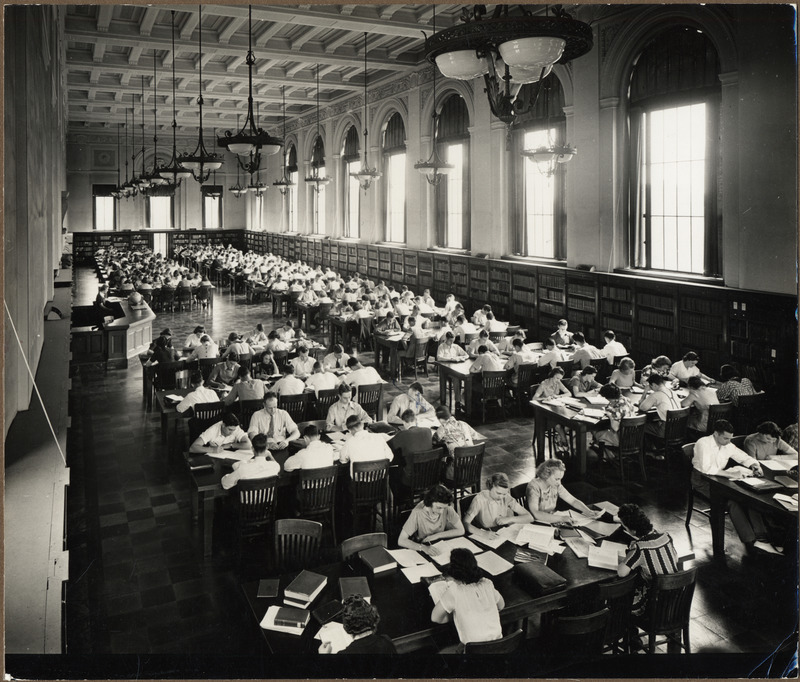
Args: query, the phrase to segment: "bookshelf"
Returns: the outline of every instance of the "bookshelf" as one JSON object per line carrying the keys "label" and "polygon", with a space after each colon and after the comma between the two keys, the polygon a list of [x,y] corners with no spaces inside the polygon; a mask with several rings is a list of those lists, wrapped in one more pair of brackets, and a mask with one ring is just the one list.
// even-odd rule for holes
{"label": "bookshelf", "polygon": [[368,274],[368,246],[359,244],[357,247],[357,254],[356,269],[362,276]]}
{"label": "bookshelf", "polygon": [[602,332],[607,329],[615,330],[618,340],[627,348],[632,348],[632,343],[634,327],[633,316],[633,292],[630,285],[625,286],[613,280],[609,280],[604,278],[600,287],[600,328],[595,336],[586,338],[594,345],[602,344]]}
{"label": "bookshelf", "polygon": [[404,250],[402,252],[404,261],[403,265],[404,269],[404,276],[405,282],[416,294],[421,295],[421,290],[417,292],[419,279],[418,276],[418,255],[416,251]]}
{"label": "bookshelf", "polygon": [[424,252],[418,252],[418,284],[421,289],[427,288],[431,289],[433,285],[433,258],[430,253]]}
{"label": "bookshelf", "polygon": [[727,343],[726,307],[724,301],[704,295],[700,292],[682,291],[679,296],[679,352],[681,356],[686,352],[692,350],[701,356],[701,367],[705,367],[708,373],[716,374],[721,363],[721,351]]}
{"label": "bookshelf", "polygon": [[629,350],[639,366],[646,364],[654,357],[664,353],[676,362],[677,353],[677,293],[676,286],[671,284],[655,287],[644,286],[637,282],[634,315],[636,322],[635,333]]}
{"label": "bookshelf", "polygon": [[[512,273],[513,293],[511,299],[511,321],[531,329],[535,327],[534,322],[536,318],[537,284],[535,269],[523,266],[516,266]],[[535,338],[536,334],[531,334]]]}
{"label": "bookshelf", "polygon": [[451,293],[450,274],[450,257],[446,255],[433,254],[433,271],[436,275],[433,279],[432,295],[437,302],[445,302],[447,294]]}
{"label": "bookshelf", "polygon": [[401,284],[406,284],[404,276],[403,250],[395,249],[391,249],[390,253],[391,263],[391,271],[390,278],[397,289]]}
{"label": "bookshelf", "polygon": [[452,293],[454,293],[457,299],[466,302],[470,297],[468,285],[468,259],[464,257],[460,257],[450,256],[450,286]]}
{"label": "bookshelf", "polygon": [[569,329],[574,332],[580,330],[586,337],[591,339],[595,336],[597,327],[598,295],[598,289],[595,277],[587,277],[575,274],[569,274],[566,279],[567,283],[566,300],[567,311],[566,318],[569,323]]}
{"label": "bookshelf", "polygon": [[331,267],[331,251],[332,245],[331,241],[327,240],[323,240],[321,243],[321,261],[320,263],[323,268],[327,268]]}
{"label": "bookshelf", "polygon": [[488,300],[494,311],[496,318],[500,320],[509,320],[511,311],[511,267],[501,261],[489,261],[488,265],[489,279],[489,293]]}
{"label": "bookshelf", "polygon": [[489,302],[489,281],[487,261],[473,259],[469,261],[469,289],[468,297],[472,303],[468,309],[472,310],[482,306]]}
{"label": "bookshelf", "polygon": [[381,249],[378,255],[379,256],[378,263],[378,276],[388,283],[391,279],[391,268],[390,251],[387,249]]}
{"label": "bookshelf", "polygon": [[379,249],[373,245],[369,245],[367,248],[367,273],[370,278],[375,279],[380,275],[378,273],[379,269]]}
{"label": "bookshelf", "polygon": [[550,269],[546,270],[542,269],[538,275],[538,326],[540,334],[543,338],[553,332],[558,327],[558,320],[566,317],[565,302],[565,292],[566,278],[564,273]]}

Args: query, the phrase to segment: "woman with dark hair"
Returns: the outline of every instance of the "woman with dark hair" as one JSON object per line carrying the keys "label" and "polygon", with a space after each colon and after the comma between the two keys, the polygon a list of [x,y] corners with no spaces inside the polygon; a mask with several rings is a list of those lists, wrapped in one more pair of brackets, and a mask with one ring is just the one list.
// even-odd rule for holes
{"label": "woman with dark hair", "polygon": [[745,439],[743,448],[746,453],[758,460],[778,459],[791,460],[797,463],[798,451],[782,438],[783,433],[776,423],[771,421],[766,421],[759,425],[755,433],[748,435]]}
{"label": "woman with dark hair", "polygon": [[722,382],[717,391],[717,397],[719,401],[729,401],[738,406],[739,396],[755,395],[756,391],[750,379],[740,377],[739,373],[733,365],[725,364],[720,369],[720,381]]}
{"label": "woman with dark hair", "polygon": [[151,365],[153,364],[174,362],[178,361],[179,356],[176,350],[171,347],[168,337],[164,336],[160,336],[154,342],[155,348],[151,357],[147,364]]}
{"label": "woman with dark hair", "polygon": [[[594,439],[599,443],[613,447],[619,447],[619,436],[618,432],[621,424],[621,420],[627,417],[634,417],[637,413],[637,409],[627,397],[622,395],[620,389],[617,385],[609,383],[603,386],[598,394],[609,401],[604,407],[605,416],[609,418],[610,428],[594,432]],[[605,453],[607,458],[609,453]]]}
{"label": "woman with dark hair", "polygon": [[535,399],[557,397],[561,394],[571,396],[570,392],[563,383],[564,371],[561,367],[553,367],[550,371],[547,378],[540,383],[533,397]]}
{"label": "woman with dark hair", "polygon": [[429,544],[436,541],[464,535],[464,527],[458,514],[453,507],[453,493],[446,487],[438,483],[427,491],[422,502],[418,503],[403,526],[398,539],[398,546],[421,551],[432,556],[438,554],[439,550]]}
{"label": "woman with dark hair", "polygon": [[589,364],[581,370],[579,374],[571,378],[569,382],[574,396],[579,398],[589,396],[596,396],[603,385],[596,381],[597,368]]}
{"label": "woman with dark hair", "polygon": [[[452,653],[462,653],[466,643],[492,641],[502,638],[499,612],[504,606],[503,598],[488,578],[483,577],[472,552],[462,548],[456,548],[451,552],[446,588],[435,605],[431,615],[431,621],[438,623],[445,623],[453,619],[461,643]],[[448,649],[441,653],[451,653]]]}
{"label": "woman with dark hair", "polygon": [[664,355],[661,355],[651,360],[651,363],[642,369],[641,380],[643,383],[652,374],[659,374],[669,381],[675,380],[674,376],[670,374],[670,369],[672,365],[670,358]]}
{"label": "woman with dark hair", "polygon": [[702,373],[697,366],[700,359],[696,352],[690,351],[685,354],[681,360],[673,364],[669,372],[678,379],[684,385],[691,376],[698,376],[710,383],[714,383],[714,379]]}
{"label": "woman with dark hair", "polygon": [[[343,600],[342,619],[344,630],[353,637],[353,642],[339,653],[348,654],[397,654],[396,649],[392,641],[387,635],[377,635],[377,627],[380,621],[380,616],[376,607],[370,604],[361,595],[352,595]],[[321,654],[327,652],[321,650]]]}
{"label": "woman with dark hair", "polygon": [[690,429],[705,435],[708,426],[709,408],[712,405],[718,405],[719,403],[717,392],[712,389],[707,388],[702,379],[698,376],[693,376],[688,379],[687,383],[689,390],[688,395],[681,401],[682,407],[692,407],[687,426]]}

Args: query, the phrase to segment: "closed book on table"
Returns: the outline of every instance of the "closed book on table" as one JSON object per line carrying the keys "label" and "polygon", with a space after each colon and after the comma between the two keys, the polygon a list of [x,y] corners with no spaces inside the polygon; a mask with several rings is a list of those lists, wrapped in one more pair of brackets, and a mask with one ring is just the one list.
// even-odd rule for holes
{"label": "closed book on table", "polygon": [[366,566],[371,569],[373,573],[378,573],[390,570],[397,567],[397,562],[382,546],[376,546],[360,551],[358,554],[359,558],[363,561]]}
{"label": "closed book on table", "polygon": [[263,579],[259,581],[257,596],[259,598],[273,598],[278,595],[279,587],[279,581],[276,577],[275,579]]}
{"label": "closed book on table", "polygon": [[371,602],[371,592],[366,577],[360,576],[355,577],[343,577],[339,579],[339,583],[342,602],[349,596],[358,595],[364,598],[367,602]]}
{"label": "closed book on table", "polygon": [[560,590],[566,588],[566,579],[545,565],[533,561],[516,565],[514,571],[515,579],[527,592],[533,596],[544,596]]}
{"label": "closed book on table", "polygon": [[327,582],[327,577],[304,569],[284,590],[284,596],[292,600],[300,602],[311,602],[322,590]]}
{"label": "closed book on table", "polygon": [[302,609],[290,607],[279,607],[275,616],[274,625],[282,627],[295,627],[302,630],[308,622],[310,617],[310,612]]}
{"label": "closed book on table", "polygon": [[200,455],[195,455],[188,458],[189,469],[193,471],[203,469],[213,469],[214,461],[209,455],[202,454]]}
{"label": "closed book on table", "polygon": [[340,601],[334,599],[322,605],[313,611],[312,614],[316,621],[321,625],[323,625],[331,621],[341,613],[342,609],[342,605]]}

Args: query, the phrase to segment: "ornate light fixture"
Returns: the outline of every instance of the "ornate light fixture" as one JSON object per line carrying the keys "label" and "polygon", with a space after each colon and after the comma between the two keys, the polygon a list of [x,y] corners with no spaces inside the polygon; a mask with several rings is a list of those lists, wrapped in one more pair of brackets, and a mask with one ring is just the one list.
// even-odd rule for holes
{"label": "ornate light fixture", "polygon": [[125,114],[125,121],[124,125],[125,133],[125,181],[120,187],[123,198],[129,198],[135,194],[136,190],[135,186],[133,186],[129,179],[128,168],[128,111],[126,107]]}
{"label": "ornate light fixture", "polygon": [[[237,167],[237,180],[235,185],[229,187],[229,191],[237,198],[241,197],[247,193],[247,187],[241,186],[240,175],[240,169],[238,164]],[[237,127],[238,125],[238,115],[237,117]]]}
{"label": "ornate light fixture", "polygon": [[158,173],[161,178],[165,180],[174,187],[180,186],[182,180],[190,178],[192,176],[191,172],[180,163],[177,152],[176,143],[176,131],[177,127],[176,118],[175,66],[175,34],[174,27],[175,12],[173,9],[171,13],[172,25],[172,106],[173,111],[172,128],[173,146],[171,159],[166,165],[159,168]]}
{"label": "ornate light fixture", "polygon": [[368,148],[367,144],[368,140],[367,119],[367,34],[365,31],[364,36],[364,116],[363,120],[364,124],[364,153],[361,168],[357,173],[350,173],[350,176],[358,180],[361,188],[365,191],[371,186],[372,181],[380,178],[382,174],[374,167],[369,167],[368,162]]}
{"label": "ornate light fixture", "polygon": [[532,108],[518,101],[517,96],[523,84],[539,82],[548,75],[556,63],[564,64],[589,52],[593,45],[592,29],[588,24],[574,19],[557,4],[553,9],[553,16],[535,16],[524,6],[520,5],[520,13],[511,16],[507,5],[497,5],[489,18],[485,18],[486,5],[475,5],[471,13],[465,7],[462,11],[462,23],[433,34],[425,43],[426,58],[437,65],[445,77],[469,81],[483,75],[491,109],[494,115],[508,125]]}
{"label": "ornate light fixture", "polygon": [[[206,188],[205,192],[205,196],[216,198],[221,198],[222,194],[222,186],[216,184],[216,168],[212,172],[212,185],[208,186],[203,186]],[[216,141],[215,128],[212,131],[212,139],[214,139],[214,152],[216,156]]]}
{"label": "ornate light fixture", "polygon": [[117,184],[111,192],[112,197],[117,200],[121,199],[124,195],[124,190],[121,184],[121,171],[120,148],[120,130],[122,123],[118,124],[117,137],[117,159],[118,163],[117,176]]}
{"label": "ornate light fixture", "polygon": [[246,172],[252,174],[260,168],[261,154],[271,155],[279,152],[283,145],[283,141],[272,137],[265,131],[257,127],[253,109],[253,79],[252,74],[255,58],[252,49],[252,6],[248,5],[248,50],[246,61],[248,68],[248,81],[249,85],[247,117],[243,126],[235,136],[230,131],[226,131],[224,137],[218,139],[219,145],[236,154],[239,166]]}
{"label": "ornate light fixture", "polygon": [[[312,171],[311,175],[305,178],[305,182],[312,184],[312,189],[319,194],[326,185],[331,182],[332,178],[319,175],[319,165],[317,161],[312,158]],[[319,73],[320,67],[318,63],[317,67],[316,78],[317,87],[316,96],[316,119],[317,123],[316,128],[316,140],[320,139],[320,117],[319,96],[320,92],[319,85]]]}
{"label": "ornate light fixture", "polygon": [[[433,120],[433,139],[432,152],[427,161],[420,160],[415,164],[414,168],[424,175],[428,183],[433,186],[438,185],[442,178],[452,170],[455,166],[444,161],[439,157],[437,149],[437,135],[439,115],[436,108],[436,94],[437,70],[434,64],[433,75],[433,103],[434,103],[432,116]],[[433,24],[434,34],[436,24],[435,5],[433,7]]]}
{"label": "ornate light fixture", "polygon": [[147,173],[145,169],[145,134],[144,111],[144,75],[141,76],[141,119],[142,143],[141,151],[142,161],[142,171],[140,176],[135,181],[140,193],[144,193],[150,186],[151,177]]}
{"label": "ornate light fixture", "polygon": [[535,162],[540,173],[547,177],[552,177],[555,173],[559,164],[567,163],[576,155],[577,150],[568,144],[562,145],[554,143],[551,133],[550,118],[550,97],[551,85],[548,79],[542,86],[545,98],[544,103],[546,115],[547,144],[536,148],[523,150],[521,154]]}
{"label": "ornate light fixture", "polygon": [[[288,192],[290,187],[294,187],[294,183],[288,178],[286,162],[286,152],[285,148],[282,154],[283,160],[283,174],[280,180],[273,181],[273,186],[279,187],[278,188],[280,192],[284,197]],[[286,140],[286,115],[285,92],[285,87],[281,86],[282,101],[283,123],[283,139]]]}
{"label": "ornate light fixture", "polygon": [[[203,137],[203,105],[202,52],[202,5],[199,5],[198,35],[199,53],[199,96],[197,100],[199,111],[199,128],[198,143],[193,152],[182,155],[179,159],[180,164],[191,172],[192,177],[202,185],[208,178],[211,173],[219,169],[223,164],[222,156],[216,153],[210,153],[205,149]],[[175,61],[173,56],[173,70]]]}
{"label": "ornate light fixture", "polygon": [[153,79],[154,95],[153,104],[154,126],[154,134],[153,138],[154,146],[153,171],[149,175],[150,185],[147,192],[150,196],[174,196],[175,185],[171,183],[160,175],[161,168],[158,162],[157,133],[157,80],[156,51],[154,48],[153,53]]}

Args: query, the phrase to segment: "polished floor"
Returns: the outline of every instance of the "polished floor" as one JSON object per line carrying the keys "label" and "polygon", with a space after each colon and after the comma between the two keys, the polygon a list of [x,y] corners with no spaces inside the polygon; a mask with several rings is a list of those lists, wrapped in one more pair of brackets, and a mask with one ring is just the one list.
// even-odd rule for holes
{"label": "polished floor", "polygon": [[[66,644],[68,653],[95,662],[94,674],[108,678],[118,665],[122,675],[174,677],[237,676],[276,676],[287,672],[260,657],[259,633],[238,590],[241,578],[234,560],[226,514],[220,514],[214,530],[219,552],[204,560],[199,537],[191,522],[189,477],[181,461],[169,458],[160,440],[158,412],[143,410],[140,368],[137,362],[126,370],[106,370],[95,365],[73,365],[68,452],[71,480],[68,501],[68,545],[70,552],[70,580],[67,590]],[[710,673],[735,670],[740,660],[744,677],[762,656],[736,656],[743,653],[767,655],[795,630],[797,611],[797,562],[788,558],[764,555],[746,557],[730,525],[726,531],[726,560],[713,561],[708,520],[696,514],[688,532],[684,525],[684,498],[657,469],[646,486],[635,481],[621,487],[612,467],[592,461],[586,481],[566,480],[568,489],[588,502],[606,499],[619,503],[631,500],[642,505],[658,528],[670,532],[681,555],[693,551],[699,572],[692,613],[691,635],[693,650],[723,657]],[[158,314],[153,333],[169,326],[179,343],[200,322],[217,339],[234,330],[246,332],[262,321],[267,329],[274,327],[269,304],[246,304],[243,295],[232,296],[225,290],[217,292],[213,313],[201,311]],[[505,470],[514,484],[531,479],[535,466],[530,444],[531,418],[527,415],[496,423],[474,425],[488,438],[484,474]],[[95,298],[97,279],[89,268],[74,271],[74,304],[86,304]],[[638,668],[606,663],[603,674],[658,674],[672,668],[649,667],[640,655]],[[421,380],[431,403],[438,403],[438,380],[434,374]],[[298,676],[314,676],[313,669],[297,667]],[[388,386],[392,397],[405,387]],[[520,672],[509,667],[495,676]],[[393,668],[393,675],[403,675],[404,668]],[[364,362],[371,363],[371,353],[363,353]],[[690,670],[680,662],[674,670]]]}

